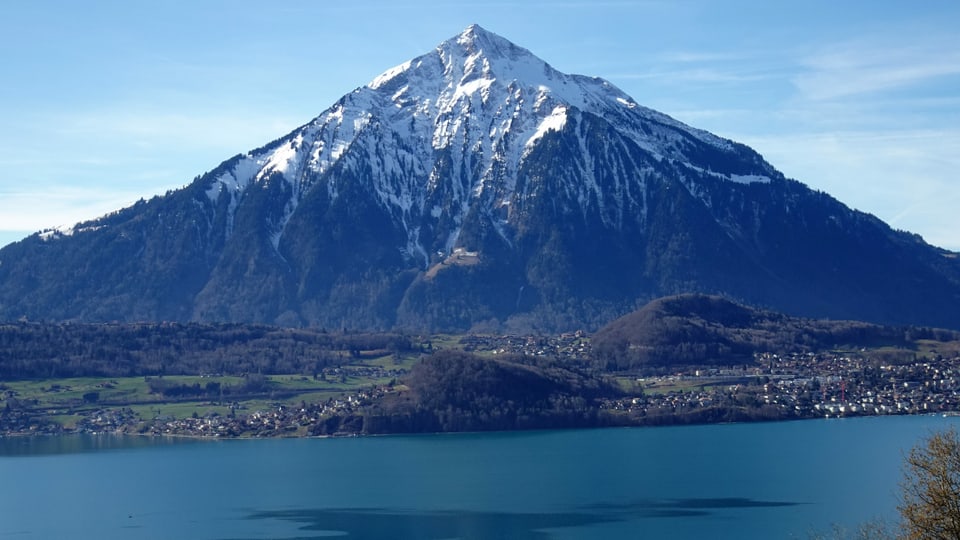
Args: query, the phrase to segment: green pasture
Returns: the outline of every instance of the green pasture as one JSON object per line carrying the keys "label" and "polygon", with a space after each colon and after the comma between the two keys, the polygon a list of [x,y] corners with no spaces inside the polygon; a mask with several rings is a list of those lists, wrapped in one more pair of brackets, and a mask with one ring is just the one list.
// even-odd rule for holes
{"label": "green pasture", "polygon": [[[371,386],[389,383],[394,378],[365,376],[361,371],[362,366],[344,366],[340,374],[324,379],[298,375],[265,375],[265,388],[249,395],[235,393],[245,384],[245,378],[237,376],[167,376],[162,378],[166,384],[205,388],[210,383],[218,383],[225,389],[230,386],[230,392],[214,396],[208,395],[171,398],[150,391],[150,378],[140,377],[116,378],[73,378],[0,382],[0,410],[9,402],[35,410],[47,410],[51,421],[67,427],[74,427],[84,414],[100,409],[130,408],[148,421],[157,417],[186,418],[194,415],[203,416],[214,413],[224,416],[229,415],[231,403],[240,405],[239,413],[247,413],[259,410],[271,410],[279,404],[294,406],[302,402],[317,403]],[[391,361],[385,368],[397,368]],[[96,392],[96,401],[90,394]]]}

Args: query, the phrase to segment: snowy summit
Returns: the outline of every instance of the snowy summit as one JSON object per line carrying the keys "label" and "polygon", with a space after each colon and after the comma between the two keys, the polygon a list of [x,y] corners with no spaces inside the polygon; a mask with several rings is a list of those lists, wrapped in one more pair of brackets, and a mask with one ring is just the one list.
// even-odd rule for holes
{"label": "snowy summit", "polygon": [[[569,116],[589,113],[605,120],[622,135],[657,158],[685,159],[683,142],[691,137],[724,150],[731,148],[730,142],[684,125],[663,114],[644,108],[609,82],[599,78],[563,74],[527,50],[474,24],[457,36],[438,45],[433,51],[385,71],[365,86],[343,97],[337,104],[278,143],[248,155],[212,183],[208,192],[214,203],[223,191],[238,199],[247,185],[281,175],[291,186],[290,197],[271,237],[277,247],[288,219],[311,183],[340,161],[349,147],[366,147],[361,159],[374,158],[372,184],[381,201],[413,217],[446,211],[426,204],[439,179],[435,172],[436,153],[450,150],[453,171],[471,171],[471,175],[445,179],[458,201],[452,208],[469,208],[471,199],[489,198],[493,208],[509,206],[515,196],[515,179],[525,156],[547,132],[563,129]],[[418,255],[426,265],[428,257],[417,228],[409,228],[409,253]],[[749,175],[721,176],[734,181],[769,181],[770,169],[760,166]],[[442,242],[447,253],[458,243],[458,229]],[[578,186],[584,197],[596,185]]]}
{"label": "snowy summit", "polygon": [[751,148],[688,126],[641,105],[604,79],[561,73],[527,50],[474,24],[425,54],[390,69],[338,100],[315,119],[274,142],[226,161],[185,188],[78,226],[34,236],[0,251],[0,316],[48,319],[228,321],[349,328],[560,330],[597,327],[655,297],[683,292],[717,293],[792,314],[960,327],[960,263],[914,237],[783,176]]}

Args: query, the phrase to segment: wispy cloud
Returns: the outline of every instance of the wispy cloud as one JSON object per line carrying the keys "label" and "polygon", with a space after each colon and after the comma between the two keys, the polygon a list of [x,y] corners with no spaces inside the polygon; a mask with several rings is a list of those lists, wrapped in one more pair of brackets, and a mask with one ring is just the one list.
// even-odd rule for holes
{"label": "wispy cloud", "polygon": [[168,189],[170,185],[182,185],[233,155],[258,147],[266,142],[284,135],[306,120],[226,109],[210,111],[158,111],[133,107],[119,107],[115,109],[101,109],[70,112],[45,112],[16,119],[7,131],[0,134],[0,167],[7,171],[0,186],[37,185],[47,190],[49,186],[104,185],[119,189],[140,190],[145,197]]}
{"label": "wispy cloud", "polygon": [[[626,80],[667,80],[672,84],[693,81],[714,85],[709,94],[675,94],[667,98],[673,107],[664,110],[681,120],[750,145],[787,175],[832,195],[849,206],[878,216],[895,228],[921,233],[929,243],[960,251],[960,215],[955,210],[960,203],[960,191],[956,186],[956,171],[960,170],[960,138],[957,87],[960,82],[960,37],[933,32],[879,33],[875,29],[870,33],[837,42],[795,43],[772,48],[741,62],[732,54],[684,52],[661,55],[656,72],[621,75]],[[744,97],[755,88],[757,99],[748,101],[752,108],[744,108]]]}
{"label": "wispy cloud", "polygon": [[740,61],[744,59],[744,55],[739,53],[707,51],[684,50],[682,51],[670,51],[659,54],[655,57],[659,62],[674,63],[711,63],[735,61]]}
{"label": "wispy cloud", "polygon": [[874,214],[896,228],[922,233],[929,243],[960,251],[960,241],[955,233],[960,227],[960,216],[955,210],[960,203],[960,190],[956,189],[955,171],[960,170],[960,128],[943,129],[870,131],[841,131],[798,133],[761,136],[739,135],[738,139],[754,147],[787,175],[830,194],[851,207]]}
{"label": "wispy cloud", "polygon": [[622,80],[656,80],[666,84],[709,83],[744,83],[753,82],[769,78],[769,75],[755,72],[746,72],[735,69],[723,69],[716,67],[698,67],[700,68],[666,69],[661,68],[644,72],[629,72],[615,73],[606,77],[613,81]]}
{"label": "wispy cloud", "polygon": [[283,118],[276,115],[262,115],[248,111],[178,112],[129,109],[118,108],[100,111],[87,111],[59,117],[56,126],[50,132],[69,137],[95,136],[105,140],[119,140],[144,146],[153,146],[152,141],[163,139],[164,145],[172,143],[182,146],[196,146],[230,148],[236,151],[246,150],[242,145],[258,145],[264,141],[281,136],[299,125],[304,119]]}
{"label": "wispy cloud", "polygon": [[123,190],[80,187],[69,185],[46,186],[42,189],[5,190],[0,196],[0,230],[15,231],[36,231],[44,229],[70,225],[99,217],[132,204],[145,195],[131,190]]}
{"label": "wispy cloud", "polygon": [[305,119],[292,120],[278,116],[226,110],[194,113],[159,111],[133,107],[91,110],[62,113],[46,113],[22,120],[10,133],[0,134],[0,167],[7,171],[0,183],[0,230],[32,231],[73,224],[98,217],[129,205],[136,201],[180,187],[234,154],[250,150],[287,133]]}
{"label": "wispy cloud", "polygon": [[669,50],[648,55],[645,64],[629,71],[619,71],[607,76],[612,80],[657,80],[665,86],[678,84],[697,83],[713,84],[720,83],[749,83],[769,79],[776,76],[775,70],[768,69],[769,60],[754,52],[738,50]]}
{"label": "wispy cloud", "polygon": [[944,38],[935,36],[906,45],[888,40],[874,39],[832,44],[800,60],[802,71],[792,79],[802,98],[813,100],[826,100],[880,93],[886,91],[936,82],[942,78],[960,76],[960,45],[954,37]]}

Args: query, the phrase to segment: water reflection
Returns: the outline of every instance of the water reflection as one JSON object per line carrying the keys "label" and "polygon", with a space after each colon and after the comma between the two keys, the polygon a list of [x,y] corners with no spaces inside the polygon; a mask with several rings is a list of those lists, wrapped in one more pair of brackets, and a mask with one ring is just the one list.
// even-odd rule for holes
{"label": "water reflection", "polygon": [[301,530],[319,533],[318,535],[284,539],[297,540],[336,536],[353,540],[377,540],[387,538],[436,540],[458,538],[465,540],[498,539],[547,540],[552,537],[542,529],[591,525],[611,520],[598,514],[560,513],[510,513],[463,511],[410,511],[379,509],[322,509],[312,510],[268,511],[252,514],[249,519],[278,519],[302,524]]}
{"label": "water reflection", "polygon": [[803,503],[772,501],[763,501],[745,498],[685,498],[683,499],[653,500],[644,500],[628,503],[608,503],[591,505],[587,508],[610,512],[619,512],[650,517],[654,517],[672,512],[680,512],[684,515],[709,514],[708,510],[796,506]]}
{"label": "water reflection", "polygon": [[[301,530],[312,535],[286,538],[282,540],[300,540],[337,537],[353,540],[376,540],[384,538],[438,540],[455,538],[465,540],[507,539],[528,540],[547,540],[551,538],[550,529],[587,526],[610,522],[641,518],[698,517],[708,516],[721,509],[794,506],[800,503],[755,500],[742,498],[724,498],[702,499],[685,499],[639,501],[623,504],[605,504],[595,505],[572,512],[552,513],[524,513],[457,511],[424,511],[381,509],[313,509],[255,512],[247,517],[254,520],[279,520],[299,524]],[[250,539],[223,539],[228,540],[254,540]]]}
{"label": "water reflection", "polygon": [[0,437],[0,458],[7,457],[28,457],[45,456],[116,450],[126,450],[142,448],[155,448],[159,446],[200,443],[198,439],[192,439],[169,437],[146,437],[104,434],[100,435],[82,435],[31,436]]}

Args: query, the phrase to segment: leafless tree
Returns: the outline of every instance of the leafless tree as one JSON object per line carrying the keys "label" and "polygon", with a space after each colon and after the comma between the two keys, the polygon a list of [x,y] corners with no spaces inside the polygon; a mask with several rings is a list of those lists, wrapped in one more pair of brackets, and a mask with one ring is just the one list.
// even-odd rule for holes
{"label": "leafless tree", "polygon": [[905,460],[899,507],[905,538],[912,540],[960,540],[960,436],[952,429],[934,434],[923,443],[913,448]]}

